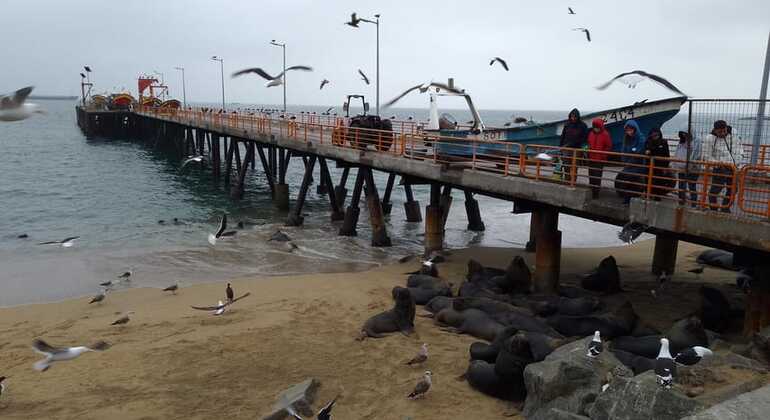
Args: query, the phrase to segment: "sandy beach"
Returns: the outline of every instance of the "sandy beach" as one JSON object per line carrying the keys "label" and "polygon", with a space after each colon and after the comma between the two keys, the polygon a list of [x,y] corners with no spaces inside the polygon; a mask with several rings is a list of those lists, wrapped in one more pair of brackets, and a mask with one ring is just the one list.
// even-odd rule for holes
{"label": "sandy beach", "polygon": [[[398,334],[382,339],[354,340],[363,322],[370,316],[391,306],[390,288],[405,284],[406,272],[418,269],[417,259],[364,272],[239,279],[232,282],[236,295],[251,291],[250,297],[238,302],[222,317],[191,309],[190,305],[212,305],[224,297],[224,283],[209,283],[183,287],[177,295],[163,293],[158,289],[142,288],[119,291],[108,295],[103,304],[88,305],[89,298],[0,309],[0,375],[8,376],[6,393],[0,397],[0,419],[202,419],[206,418],[253,419],[268,414],[280,391],[311,376],[322,381],[315,407],[340,394],[334,413],[338,419],[395,419],[500,418],[510,405],[475,391],[464,381],[456,380],[468,366],[468,346],[477,339],[440,332],[429,318],[416,318],[417,334],[409,337]],[[680,243],[678,270],[668,294],[654,301],[648,292],[655,279],[649,272],[653,241],[644,241],[628,247],[562,250],[562,281],[570,284],[608,255],[616,256],[628,296],[644,320],[660,329],[694,310],[697,300],[695,276],[685,271],[695,266],[694,258],[704,248]],[[535,256],[516,249],[473,248],[450,251],[447,262],[439,265],[441,276],[458,285],[465,275],[468,258],[473,257],[484,264],[504,267],[515,254],[524,255],[531,266]],[[41,357],[29,348],[34,337],[60,345],[83,345],[103,338],[114,346],[105,352],[87,354],[71,362],[63,362],[40,374],[31,365]],[[424,400],[410,401],[405,398],[425,369],[433,371],[434,387]],[[425,366],[415,368],[403,365],[425,341],[430,347],[430,357]],[[733,272],[707,268],[699,282],[733,283]],[[127,326],[110,326],[120,313],[131,310],[136,312]]]}

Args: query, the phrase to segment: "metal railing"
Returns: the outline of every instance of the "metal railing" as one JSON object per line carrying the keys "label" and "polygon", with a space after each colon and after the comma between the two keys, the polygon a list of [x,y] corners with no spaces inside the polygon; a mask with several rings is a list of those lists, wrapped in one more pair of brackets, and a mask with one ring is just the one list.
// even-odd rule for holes
{"label": "metal railing", "polygon": [[600,193],[602,199],[628,200],[635,197],[650,200],[669,200],[683,206],[728,213],[737,218],[770,220],[770,151],[764,144],[759,153],[761,157],[756,165],[737,165],[699,160],[688,162],[674,158],[652,157],[641,154],[627,154],[615,152],[596,152],[555,146],[472,140],[461,138],[439,136],[428,132],[394,132],[347,127],[345,120],[337,119],[330,124],[307,122],[261,115],[221,114],[189,110],[162,110],[155,108],[138,108],[138,114],[164,117],[179,123],[237,129],[264,135],[270,134],[299,141],[386,154],[407,159],[420,160],[449,165],[464,169],[494,173],[504,176],[518,176],[545,182],[557,183],[576,188],[591,188]]}

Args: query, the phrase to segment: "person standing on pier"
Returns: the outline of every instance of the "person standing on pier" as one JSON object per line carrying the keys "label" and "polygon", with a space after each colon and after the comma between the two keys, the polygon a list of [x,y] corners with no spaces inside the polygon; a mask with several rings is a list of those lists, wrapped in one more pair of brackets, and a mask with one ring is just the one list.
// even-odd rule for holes
{"label": "person standing on pier", "polygon": [[[575,107],[568,115],[568,120],[565,124],[561,134],[560,142],[559,146],[566,148],[583,149],[587,142],[588,128],[586,124],[581,119],[580,111]],[[575,155],[573,151],[562,151],[562,164],[563,172],[571,173],[572,161]],[[578,166],[579,160],[573,163]],[[578,173],[576,168],[575,173]],[[578,156],[583,152],[581,151]]]}
{"label": "person standing on pier", "polygon": [[670,165],[670,152],[667,140],[664,139],[661,130],[656,127],[651,129],[648,135],[645,148],[645,155],[653,159],[654,170],[651,182],[655,188],[652,191],[654,201],[660,201],[661,196],[666,195],[666,191],[663,187],[669,185],[673,188],[671,175],[667,169]]}
{"label": "person standing on pier", "polygon": [[601,118],[596,118],[592,120],[592,128],[587,136],[587,140],[589,148],[588,159],[588,164],[589,184],[591,185],[592,195],[594,199],[598,198],[601,186],[603,172],[603,168],[608,158],[607,152],[612,150],[612,141],[609,133],[604,127],[604,120]]}
{"label": "person standing on pier", "polygon": [[[734,188],[736,169],[743,155],[743,149],[739,141],[732,136],[732,128],[723,120],[714,121],[713,129],[703,142],[702,148],[704,161],[711,163],[711,181],[708,196],[711,209],[729,213],[732,202],[732,197]],[[725,191],[721,209],[717,204],[717,198]]]}
{"label": "person standing on pier", "polygon": [[696,207],[698,199],[697,182],[701,168],[697,161],[701,160],[701,143],[700,139],[694,139],[689,132],[683,131],[678,132],[679,141],[675,153],[675,160],[671,164],[671,168],[676,171],[678,180],[678,189],[677,189],[680,205],[684,205],[688,202],[686,198],[688,189],[690,193],[690,207]]}
{"label": "person standing on pier", "polygon": [[624,126],[624,136],[621,149],[622,153],[621,160],[625,167],[621,173],[616,177],[616,188],[624,198],[624,204],[629,204],[632,197],[636,197],[644,193],[648,170],[645,164],[646,161],[644,153],[646,149],[645,144],[645,139],[638,125],[635,120],[628,120]]}

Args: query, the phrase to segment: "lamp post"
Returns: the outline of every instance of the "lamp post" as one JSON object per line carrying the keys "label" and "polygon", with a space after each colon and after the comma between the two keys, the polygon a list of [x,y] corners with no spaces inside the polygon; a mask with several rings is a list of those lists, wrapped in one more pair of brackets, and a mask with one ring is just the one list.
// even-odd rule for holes
{"label": "lamp post", "polygon": [[374,20],[360,18],[355,21],[351,21],[352,24],[348,25],[358,28],[357,23],[358,21],[363,22],[374,24],[376,25],[376,113],[379,117],[380,113],[380,46],[379,38],[380,20],[380,14],[374,14]]}
{"label": "lamp post", "polygon": [[163,96],[165,98],[166,91],[164,87],[165,87],[165,82],[164,75],[163,73],[156,70],[153,70],[153,73],[161,77],[161,79],[160,83],[162,87],[161,88],[161,96]]}
{"label": "lamp post", "polygon": [[283,51],[283,73],[282,77],[283,93],[283,109],[284,115],[286,112],[286,102],[287,104],[286,97],[286,43],[278,43],[274,38],[269,44],[276,46],[281,47]]}
{"label": "lamp post", "polygon": [[221,75],[222,97],[222,108],[223,112],[226,111],[225,104],[225,89],[223,71],[223,58],[219,57],[215,55],[210,58],[214,61],[219,61],[220,63]]}
{"label": "lamp post", "polygon": [[175,67],[175,69],[181,71],[182,76],[183,90],[183,106],[186,110],[186,94],[185,75],[185,69],[182,67]]}

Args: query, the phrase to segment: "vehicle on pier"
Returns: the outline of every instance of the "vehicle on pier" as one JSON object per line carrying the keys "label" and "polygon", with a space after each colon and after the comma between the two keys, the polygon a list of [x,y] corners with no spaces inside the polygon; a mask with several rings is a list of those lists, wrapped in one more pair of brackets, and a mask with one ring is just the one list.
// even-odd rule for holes
{"label": "vehicle on pier", "polygon": [[[368,114],[369,108],[369,103],[365,101],[364,95],[348,95],[343,105],[343,109],[348,122],[348,127],[341,126],[334,128],[333,138],[333,142],[339,145],[343,145],[346,139],[353,148],[365,149],[370,146],[379,151],[389,151],[393,142],[392,124],[390,120],[386,119],[382,119],[378,116]],[[350,106],[351,100],[361,99],[362,105],[363,113],[350,118]]]}
{"label": "vehicle on pier", "polygon": [[[460,94],[447,93],[431,94],[430,122],[424,130],[425,134],[446,137],[458,138],[457,142],[443,140],[436,144],[437,152],[442,155],[459,156],[469,156],[473,153],[492,155],[498,154],[519,153],[518,149],[509,147],[503,143],[530,144],[549,146],[559,146],[561,132],[567,120],[539,123],[530,122],[519,127],[489,128],[485,126],[470,96],[464,92]],[[666,99],[648,102],[638,102],[632,105],[584,114],[581,118],[589,124],[593,118],[602,118],[605,122],[605,127],[610,133],[613,143],[613,151],[621,151],[624,134],[623,128],[627,120],[634,119],[645,134],[652,128],[660,127],[676,115],[687,99],[686,97],[675,97]],[[470,127],[460,127],[455,123],[453,128],[447,122],[448,118],[439,118],[436,103],[437,96],[459,96],[465,99],[473,119]],[[473,140],[475,147],[471,142],[463,140]]]}

